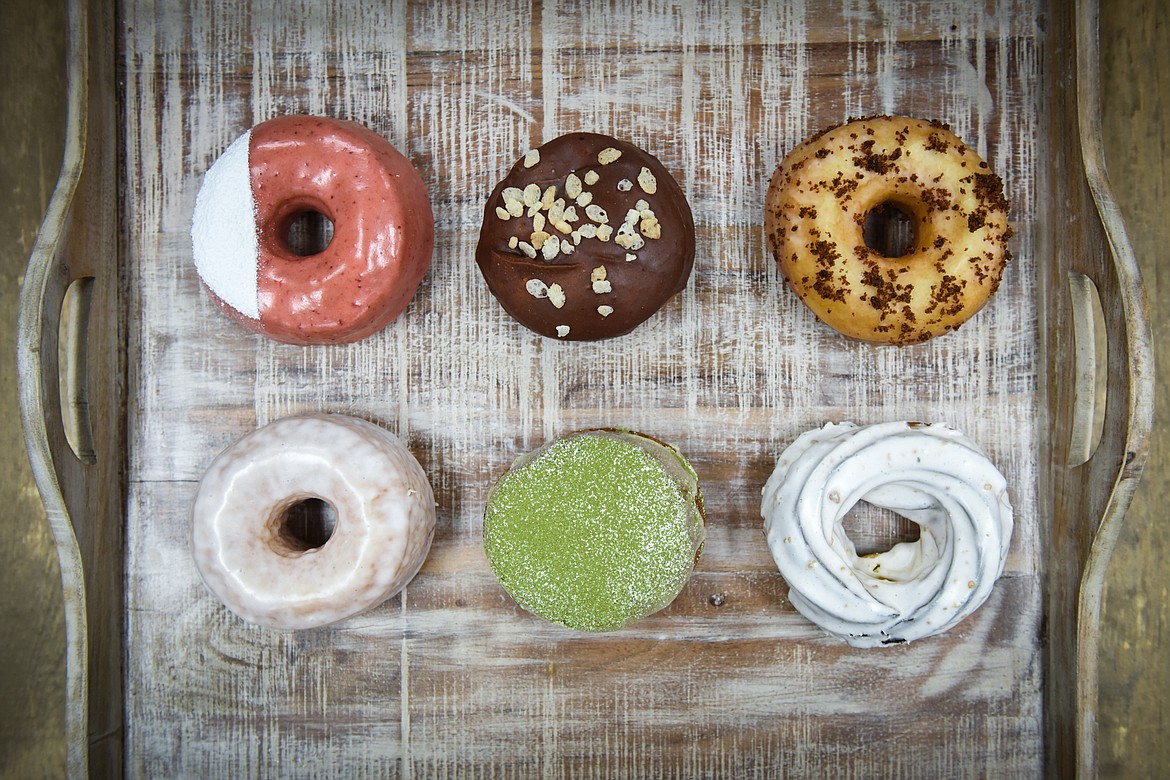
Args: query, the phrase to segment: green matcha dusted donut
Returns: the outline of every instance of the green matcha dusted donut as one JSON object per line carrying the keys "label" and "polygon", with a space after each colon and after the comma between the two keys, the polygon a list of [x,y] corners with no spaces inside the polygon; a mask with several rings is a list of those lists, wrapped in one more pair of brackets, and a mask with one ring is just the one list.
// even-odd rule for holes
{"label": "green matcha dusted donut", "polygon": [[675,448],[639,433],[608,429],[583,431],[563,437],[519,458],[492,488],[484,515],[484,544],[490,564],[507,593],[525,609],[545,619],[575,629],[598,632],[614,630],[665,607],[675,599],[695,566],[705,537],[703,505],[696,472]]}

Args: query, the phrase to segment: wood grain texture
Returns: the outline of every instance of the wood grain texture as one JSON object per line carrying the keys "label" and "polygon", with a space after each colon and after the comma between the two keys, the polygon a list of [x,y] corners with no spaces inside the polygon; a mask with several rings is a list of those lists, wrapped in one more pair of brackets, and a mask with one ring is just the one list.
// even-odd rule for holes
{"label": "wood grain texture", "polygon": [[1165,694],[1170,685],[1170,592],[1167,585],[1166,554],[1170,547],[1170,526],[1166,522],[1166,507],[1170,492],[1170,428],[1166,424],[1170,390],[1166,366],[1170,365],[1170,308],[1167,304],[1170,228],[1165,212],[1170,202],[1170,134],[1166,130],[1170,109],[1170,50],[1165,45],[1170,27],[1170,6],[1149,0],[1108,0],[1102,3],[1100,28],[1103,126],[1107,163],[1149,293],[1159,371],[1155,393],[1158,410],[1147,473],[1127,517],[1109,571],[1102,628],[1100,756],[1102,777],[1155,777],[1170,763],[1170,701]]}
{"label": "wood grain texture", "polygon": [[[1033,3],[788,4],[440,3],[190,2],[126,2],[122,42],[126,135],[123,208],[130,293],[130,495],[127,531],[127,769],[141,775],[544,776],[846,774],[921,777],[1035,774],[1043,762],[1040,370],[1036,248],[1043,194],[1037,165],[1045,156],[1042,9]],[[885,651],[853,651],[824,636],[794,611],[762,539],[758,496],[780,450],[808,427],[843,420],[942,420],[979,441],[1008,477],[1017,523],[1007,572],[988,604],[947,636]],[[895,111],[946,120],[1004,175],[1013,205],[1016,258],[991,306],[953,335],[900,351],[847,342],[824,327],[783,287],[765,248],[761,224],[766,181],[784,153],[813,131],[853,116]],[[365,122],[410,156],[428,185],[438,221],[433,268],[403,317],[357,346],[293,348],[252,336],[220,315],[201,290],[190,259],[189,219],[204,170],[239,132],[270,115],[295,112],[329,114]],[[187,551],[188,510],[199,476],[217,452],[254,427],[287,414],[319,410],[357,414],[399,432],[432,478],[440,523],[427,564],[401,597],[331,629],[282,635],[241,624],[204,589]],[[557,434],[594,425],[630,426],[676,444],[697,468],[707,502],[710,536],[696,575],[670,609],[609,636],[585,636],[542,623],[510,603],[485,565],[480,522],[488,487],[513,458]],[[510,320],[490,296],[472,261],[483,199],[508,166],[530,146],[574,128],[617,134],[655,153],[680,181],[696,213],[699,252],[689,288],[632,335],[593,345],[539,339]]]}

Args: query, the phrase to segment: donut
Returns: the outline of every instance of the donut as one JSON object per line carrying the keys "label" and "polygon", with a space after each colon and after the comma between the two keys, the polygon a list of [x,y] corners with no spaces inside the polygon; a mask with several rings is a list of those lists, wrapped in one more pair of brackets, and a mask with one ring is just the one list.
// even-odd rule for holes
{"label": "donut", "polygon": [[576,133],[562,136],[526,153],[499,183],[487,200],[475,258],[492,294],[515,320],[542,336],[567,340],[599,340],[626,334],[644,322],[686,286],[695,258],[695,230],[691,210],[679,185],[655,157],[630,143],[594,133]]}
{"label": "donut", "polygon": [[[761,511],[770,552],[790,588],[789,601],[809,620],[855,647],[878,647],[915,640],[949,630],[984,603],[1005,566],[1013,524],[1005,478],[978,447],[963,434],[945,426],[902,421],[861,426],[846,422],[803,433],[784,451],[764,489]],[[891,510],[919,525],[919,540],[896,544],[886,552],[859,557],[843,526],[843,517],[860,501]]]}
{"label": "donut", "polygon": [[[430,263],[434,239],[432,215],[424,183],[409,161],[384,139],[363,126],[350,121],[310,116],[283,116],[256,125],[231,144],[206,173],[193,210],[192,235],[194,265],[210,297],[230,317],[251,330],[281,342],[300,345],[354,342],[373,334],[397,318],[411,300]],[[331,223],[332,235],[326,246],[295,247],[291,233],[302,224],[317,225],[327,234]]]}
{"label": "donut", "polygon": [[[216,457],[200,481],[191,512],[192,551],[195,563],[206,585],[231,611],[250,623],[277,629],[303,629],[326,625],[368,610],[399,592],[416,574],[429,551],[436,520],[434,496],[423,469],[397,437],[374,424],[344,415],[327,414],[281,418],[245,436]],[[315,539],[293,525],[297,510],[317,502],[331,508],[336,518],[332,532]]]}
{"label": "donut", "polygon": [[921,342],[957,328],[982,308],[998,288],[1010,254],[1005,246],[1011,236],[1002,181],[979,156],[941,123],[906,117],[879,116],[853,121],[815,135],[790,152],[774,172],[766,195],[765,231],[783,279],[820,320],[845,335],[863,341],[901,346]]}
{"label": "donut", "polygon": [[483,532],[486,556],[505,591],[524,609],[544,619],[575,629],[594,632],[611,631],[666,607],[677,597],[697,562],[705,536],[703,503],[696,473],[675,448],[642,434],[623,430],[589,430],[563,437],[519,458],[492,488],[485,510]]}

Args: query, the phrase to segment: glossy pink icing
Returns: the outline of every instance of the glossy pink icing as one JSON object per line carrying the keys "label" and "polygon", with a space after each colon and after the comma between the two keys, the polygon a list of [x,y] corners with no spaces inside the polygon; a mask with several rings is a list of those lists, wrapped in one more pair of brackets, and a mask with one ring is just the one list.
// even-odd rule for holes
{"label": "glossy pink icing", "polygon": [[[248,153],[259,240],[258,284],[259,320],[244,323],[275,339],[292,344],[346,343],[363,339],[388,325],[408,306],[429,265],[433,247],[433,217],[424,183],[410,162],[383,138],[356,122],[311,116],[287,116],[266,121],[253,128]],[[289,222],[300,212],[319,211],[334,223],[334,234],[328,246],[318,254],[302,257],[292,252],[286,242]]]}

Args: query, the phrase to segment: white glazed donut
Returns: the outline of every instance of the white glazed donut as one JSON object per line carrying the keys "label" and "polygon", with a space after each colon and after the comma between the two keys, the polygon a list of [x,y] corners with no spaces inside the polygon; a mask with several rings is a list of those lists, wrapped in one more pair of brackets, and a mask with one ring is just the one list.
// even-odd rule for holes
{"label": "white glazed donut", "polygon": [[[790,589],[790,600],[806,618],[858,648],[906,642],[946,631],[977,609],[987,598],[1006,561],[1013,524],[1005,478],[978,447],[964,435],[945,426],[908,422],[893,422],[860,427],[852,423],[831,424],[803,434],[783,452],[764,489],[761,511],[770,550]],[[920,525],[920,538],[875,555],[860,558],[843,528],[843,518],[858,501],[889,509]]]}
{"label": "white glazed donut", "polygon": [[[298,629],[327,625],[373,607],[400,591],[417,573],[429,550],[436,519],[434,495],[422,468],[398,438],[373,423],[340,415],[310,415],[280,419],[243,437],[216,458],[203,476],[192,510],[192,545],[194,560],[206,584],[226,606],[246,621],[273,628]],[[312,497],[328,503],[337,515],[334,530],[323,545],[308,549],[286,529],[289,508]]]}

